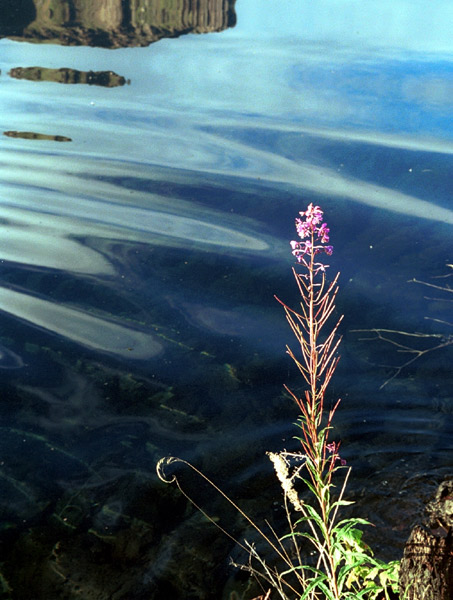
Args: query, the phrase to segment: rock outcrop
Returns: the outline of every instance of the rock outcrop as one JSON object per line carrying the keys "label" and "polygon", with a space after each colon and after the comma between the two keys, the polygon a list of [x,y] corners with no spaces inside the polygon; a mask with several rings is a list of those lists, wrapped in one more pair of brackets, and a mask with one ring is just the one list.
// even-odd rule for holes
{"label": "rock outcrop", "polygon": [[28,42],[42,42],[66,45],[82,45],[115,48],[134,46],[146,46],[165,37],[176,37],[188,33],[204,33],[220,31],[235,25],[236,17],[234,8],[235,0],[18,0],[0,0],[0,14],[6,15],[0,24],[0,36]]}
{"label": "rock outcrop", "polygon": [[[446,480],[439,487],[434,500],[427,505],[427,520],[422,524],[414,527],[404,549],[404,554],[401,564],[400,578],[401,598],[408,600],[451,600],[453,596],[453,480]],[[405,589],[407,595],[402,594]]]}

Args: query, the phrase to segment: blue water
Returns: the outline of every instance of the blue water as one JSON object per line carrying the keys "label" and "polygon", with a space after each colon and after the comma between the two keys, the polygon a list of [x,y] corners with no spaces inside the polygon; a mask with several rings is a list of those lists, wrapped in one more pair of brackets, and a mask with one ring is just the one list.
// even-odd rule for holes
{"label": "blue water", "polygon": [[[295,409],[283,394],[283,384],[301,385],[284,349],[293,339],[274,295],[297,305],[289,242],[294,236],[294,217],[311,201],[323,207],[334,247],[329,273],[341,271],[338,314],[343,313],[341,359],[329,398],[342,398],[336,425],[344,456],[352,467],[351,492],[361,512],[378,526],[370,535],[383,558],[398,558],[413,521],[421,515],[423,502],[451,469],[452,410],[452,346],[427,353],[386,383],[406,358],[394,345],[357,330],[377,328],[451,336],[451,293],[408,282],[412,279],[449,286],[452,258],[453,51],[450,2],[440,1],[427,12],[426,3],[402,0],[364,6],[364,2],[294,1],[276,14],[264,0],[237,0],[237,26],[224,32],[164,39],[148,47],[112,50],[0,41],[0,131],[30,131],[71,138],[67,143],[0,136],[0,382],[2,561],[15,598],[27,597],[17,581],[25,581],[36,598],[96,597],[135,598],[229,598],[240,577],[227,564],[233,550],[173,491],[157,482],[154,467],[159,458],[171,453],[192,461],[256,515],[266,517],[279,497],[264,452],[293,446]],[[126,86],[111,88],[18,80],[8,76],[9,69],[20,66],[113,71],[131,81]],[[239,536],[245,532],[222,503],[207,494],[206,501],[216,516],[224,511]],[[434,347],[440,338],[407,338],[410,347]],[[199,485],[186,475],[189,490]]]}

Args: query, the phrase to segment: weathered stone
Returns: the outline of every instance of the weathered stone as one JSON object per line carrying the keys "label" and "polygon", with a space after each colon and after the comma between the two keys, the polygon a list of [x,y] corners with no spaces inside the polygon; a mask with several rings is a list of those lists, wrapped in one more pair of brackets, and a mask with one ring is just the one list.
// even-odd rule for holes
{"label": "weathered stone", "polygon": [[15,4],[10,0],[0,0],[0,13],[9,15],[7,20],[0,24],[0,36],[31,42],[48,42],[66,45],[84,45],[111,48],[134,46],[146,46],[165,37],[176,37],[188,33],[205,33],[219,31],[235,26],[236,18],[234,7],[235,0],[63,0],[24,0]]}
{"label": "weathered stone", "polygon": [[[410,600],[452,600],[453,594],[453,480],[447,480],[440,485],[433,501],[428,504],[426,509],[427,518],[424,524],[415,526],[405,546],[403,558],[401,563],[400,582],[401,597]],[[407,596],[402,595],[405,589]]]}

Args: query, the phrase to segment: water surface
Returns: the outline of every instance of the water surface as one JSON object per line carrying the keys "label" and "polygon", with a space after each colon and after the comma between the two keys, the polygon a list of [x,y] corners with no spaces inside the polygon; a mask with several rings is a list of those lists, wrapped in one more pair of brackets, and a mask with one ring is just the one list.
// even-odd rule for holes
{"label": "water surface", "polygon": [[[227,560],[238,551],[188,507],[178,492],[156,481],[155,463],[169,453],[192,461],[255,515],[267,518],[279,493],[264,452],[293,446],[295,412],[282,385],[301,386],[284,348],[292,338],[274,294],[295,306],[298,302],[288,241],[294,237],[293,218],[311,202],[323,206],[335,249],[329,270],[341,270],[338,314],[343,313],[341,362],[331,387],[331,401],[342,397],[336,425],[344,456],[352,467],[351,492],[362,514],[379,526],[369,534],[382,558],[398,558],[413,521],[419,517],[423,502],[451,469],[451,346],[427,353],[382,387],[406,359],[395,346],[355,330],[377,328],[451,336],[449,294],[409,280],[449,285],[453,215],[450,186],[453,153],[452,82],[451,4],[439,1],[427,14],[425,3],[400,0],[365,9],[362,2],[339,3],[331,19],[332,2],[294,1],[278,14],[260,0],[238,0],[236,26],[203,34],[161,39],[145,47],[106,48],[33,43],[5,38],[0,41],[0,131],[17,133],[0,137],[1,267],[0,295],[1,459],[2,560],[11,598],[53,598],[232,598],[246,587]],[[202,500],[241,537],[246,530],[219,500],[207,492]],[[96,85],[90,73],[114,73],[121,85]],[[435,346],[440,338],[409,338],[409,344]],[[186,476],[187,489],[203,497],[199,483]],[[41,67],[20,78],[10,70]]]}

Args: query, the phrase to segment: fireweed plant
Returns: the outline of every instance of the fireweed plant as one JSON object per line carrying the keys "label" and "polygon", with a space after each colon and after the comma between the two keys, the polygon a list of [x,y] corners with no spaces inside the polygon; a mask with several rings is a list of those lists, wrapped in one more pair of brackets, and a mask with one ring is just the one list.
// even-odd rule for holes
{"label": "fireweed plant", "polygon": [[[281,536],[267,523],[265,528],[260,527],[208,478],[187,461],[171,457],[161,459],[157,466],[158,475],[164,482],[175,482],[181,491],[210,521],[214,522],[182,489],[176,476],[166,477],[164,467],[177,461],[188,466],[209,483],[240,513],[268,546],[274,555],[271,560],[258,552],[255,544],[233,540],[248,553],[248,563],[237,566],[252,573],[263,585],[263,599],[279,597],[285,600],[388,600],[398,593],[399,561],[384,563],[374,557],[370,549],[362,540],[362,526],[370,524],[362,518],[340,518],[341,508],[353,503],[344,499],[347,482],[351,471],[339,454],[340,443],[331,439],[333,431],[332,421],[340,401],[325,411],[326,391],[339,360],[337,353],[341,338],[336,334],[342,317],[329,327],[330,318],[335,310],[339,273],[328,284],[323,258],[332,254],[333,248],[329,243],[329,230],[320,207],[311,205],[296,218],[296,230],[300,240],[289,242],[297,264],[293,271],[301,298],[300,311],[294,310],[277,298],[285,311],[288,322],[298,342],[298,356],[287,346],[287,352],[298,368],[305,383],[305,393],[300,397],[284,386],[301,412],[298,421],[300,449],[294,452],[282,451],[268,454],[283,492],[287,532]],[[306,492],[302,498],[298,492],[302,487]],[[231,538],[227,530],[213,523]]]}

